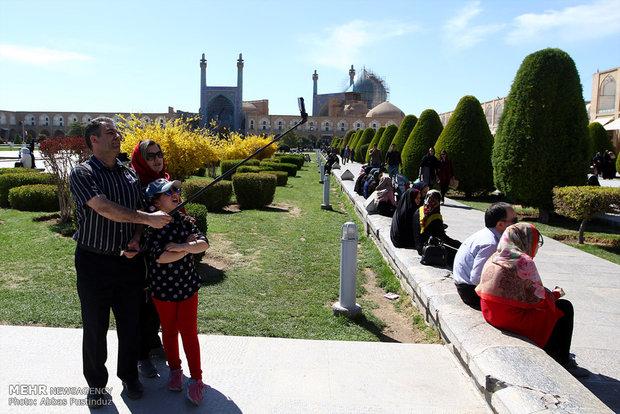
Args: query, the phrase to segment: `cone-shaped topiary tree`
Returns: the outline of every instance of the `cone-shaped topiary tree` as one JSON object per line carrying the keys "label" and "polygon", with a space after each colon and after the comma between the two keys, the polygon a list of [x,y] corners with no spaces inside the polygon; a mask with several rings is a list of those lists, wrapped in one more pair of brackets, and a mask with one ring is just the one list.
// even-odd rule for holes
{"label": "cone-shaped topiary tree", "polygon": [[402,121],[397,133],[391,143],[396,144],[397,150],[402,152],[404,146],[410,134],[418,120],[415,115],[407,115]]}
{"label": "cone-shaped topiary tree", "polygon": [[418,176],[419,172],[420,163],[423,156],[428,153],[429,148],[434,146],[443,129],[442,123],[436,111],[428,109],[421,114],[406,143],[402,151],[401,157],[403,165],[403,174],[411,180],[415,180]]}
{"label": "cone-shaped topiary tree", "polygon": [[499,122],[492,158],[495,184],[507,197],[520,204],[539,208],[541,222],[548,222],[548,211],[553,208],[552,193],[553,186],[585,185],[589,162],[588,120],[578,73],[574,63],[570,56],[562,50],[549,48],[531,54],[524,59],[516,75]]}
{"label": "cone-shaped topiary tree", "polygon": [[362,146],[370,143],[376,132],[374,128],[368,127],[364,131],[356,145],[355,154],[355,161],[362,163],[364,162],[366,154],[361,151]]}
{"label": "cone-shaped topiary tree", "polygon": [[378,147],[380,149],[385,161],[385,157],[390,148],[391,143],[393,139],[398,131],[398,126],[394,124],[390,124],[392,125],[387,126],[379,142]]}
{"label": "cone-shaped topiary tree", "polygon": [[341,149],[346,147],[348,144],[349,146],[349,142],[354,134],[355,134],[355,130],[348,130],[343,139],[342,146],[341,144]]}
{"label": "cone-shaped topiary tree", "polygon": [[588,126],[591,145],[590,151],[588,154],[589,157],[593,157],[596,152],[600,152],[610,150],[615,153],[614,147],[611,141],[610,137],[607,132],[602,125],[598,122],[594,122]]}
{"label": "cone-shaped topiary tree", "polygon": [[[364,130],[361,129],[356,131],[355,132],[352,136],[350,141],[351,141],[349,145],[352,151],[354,151],[357,144]],[[353,162],[353,157],[352,160]]]}
{"label": "cone-shaped topiary tree", "polygon": [[453,176],[459,180],[459,190],[463,191],[468,195],[487,192],[493,190],[493,174],[491,158],[493,139],[480,103],[474,96],[468,95],[461,99],[435,144],[435,149],[438,159],[440,151],[445,150],[452,162]]}
{"label": "cone-shaped topiary tree", "polygon": [[[369,159],[370,155],[369,153],[375,143],[376,144],[378,145],[381,138],[386,128],[386,127],[383,126],[378,129],[377,130],[374,136],[369,145],[368,150],[366,153],[365,158],[365,163],[369,163]],[[383,158],[385,158],[385,155],[382,151]]]}

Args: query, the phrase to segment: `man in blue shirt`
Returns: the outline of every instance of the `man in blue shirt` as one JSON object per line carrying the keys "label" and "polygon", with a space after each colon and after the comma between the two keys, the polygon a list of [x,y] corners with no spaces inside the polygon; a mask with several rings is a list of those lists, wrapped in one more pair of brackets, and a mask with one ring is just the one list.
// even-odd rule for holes
{"label": "man in blue shirt", "polygon": [[460,246],[456,254],[453,269],[453,276],[457,290],[463,302],[476,310],[480,310],[480,299],[474,290],[479,282],[484,265],[489,257],[496,251],[499,240],[504,230],[509,226],[519,221],[512,206],[507,203],[499,202],[488,207],[485,213],[485,228],[468,237]]}

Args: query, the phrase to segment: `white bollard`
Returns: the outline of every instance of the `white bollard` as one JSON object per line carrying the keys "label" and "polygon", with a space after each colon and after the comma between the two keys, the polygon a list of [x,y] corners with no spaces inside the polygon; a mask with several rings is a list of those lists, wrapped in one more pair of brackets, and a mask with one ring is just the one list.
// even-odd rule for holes
{"label": "white bollard", "polygon": [[362,309],[356,302],[357,256],[358,230],[356,225],[351,222],[347,222],[342,226],[341,233],[341,256],[340,279],[340,301],[334,304],[332,308],[334,315],[343,315],[349,317],[354,317],[361,314]]}
{"label": "white bollard", "polygon": [[323,200],[323,204],[321,205],[321,209],[330,210],[332,210],[332,206],[330,205],[329,200],[330,194],[329,196],[330,186],[330,174],[325,174],[324,177],[324,183]]}
{"label": "white bollard", "polygon": [[324,171],[324,164],[321,162],[320,161],[319,168],[320,178],[319,183],[321,184],[325,183],[324,182],[323,178],[325,174]]}

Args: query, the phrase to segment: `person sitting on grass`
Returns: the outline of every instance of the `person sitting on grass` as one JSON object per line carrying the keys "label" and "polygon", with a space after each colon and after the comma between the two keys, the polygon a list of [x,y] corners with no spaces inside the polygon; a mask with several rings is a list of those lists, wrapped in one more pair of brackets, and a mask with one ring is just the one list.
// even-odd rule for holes
{"label": "person sitting on grass", "polygon": [[[151,294],[161,322],[163,343],[170,370],[168,389],[172,391],[182,391],[184,386],[179,353],[178,336],[180,332],[191,375],[187,390],[187,398],[196,405],[200,404],[203,392],[207,387],[203,384],[197,326],[198,291],[202,283],[194,265],[193,254],[202,253],[210,247],[208,241],[193,222],[180,212],[175,212],[172,221],[161,229],[149,229],[146,233],[148,261],[148,269]],[[161,177],[147,185],[146,195],[151,205],[149,209],[170,213],[180,202],[181,181],[169,181]]]}
{"label": "person sitting on grass", "polygon": [[560,298],[565,294],[559,286],[552,291],[544,287],[533,260],[539,247],[543,245],[543,237],[532,224],[523,222],[506,227],[499,242],[497,250],[486,262],[476,291],[480,298],[481,310],[486,321],[493,326],[528,338],[541,348],[575,377],[581,377],[589,375],[588,371],[578,366],[570,356],[570,350],[573,327],[574,311],[571,302]]}

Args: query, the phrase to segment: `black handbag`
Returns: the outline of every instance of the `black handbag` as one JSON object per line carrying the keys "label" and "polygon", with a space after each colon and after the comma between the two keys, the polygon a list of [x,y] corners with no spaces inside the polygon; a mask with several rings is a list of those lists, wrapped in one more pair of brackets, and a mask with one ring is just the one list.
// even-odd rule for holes
{"label": "black handbag", "polygon": [[442,245],[430,245],[428,244],[423,247],[420,263],[424,265],[437,266],[447,266],[447,253],[446,248]]}

